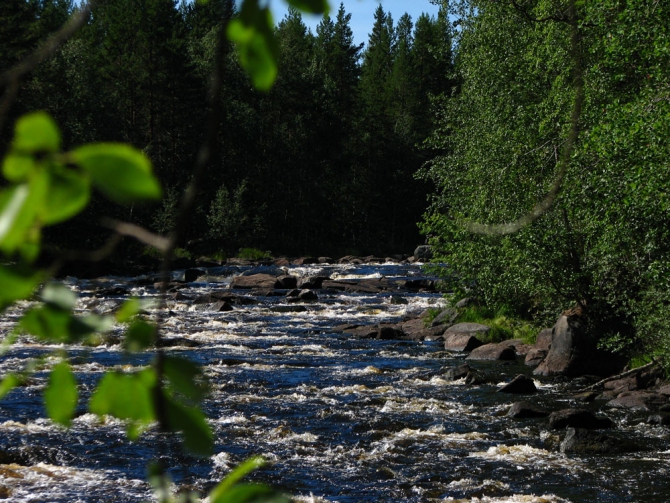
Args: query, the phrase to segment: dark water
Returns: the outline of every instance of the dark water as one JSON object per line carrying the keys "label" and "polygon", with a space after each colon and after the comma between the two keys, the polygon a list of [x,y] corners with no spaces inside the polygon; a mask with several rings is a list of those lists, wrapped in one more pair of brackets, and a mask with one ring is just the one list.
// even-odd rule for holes
{"label": "dark water", "polygon": [[[184,454],[174,438],[150,430],[134,444],[125,438],[123,424],[110,418],[104,421],[85,413],[85,402],[104,370],[146,363],[148,356],[127,356],[117,347],[67,348],[82,388],[82,411],[69,430],[54,426],[45,416],[40,399],[47,375],[39,371],[28,385],[12,392],[0,405],[0,452],[12,455],[0,460],[0,484],[11,491],[10,501],[107,502],[136,502],[152,498],[144,480],[147,460],[158,459],[166,466],[177,486],[206,491],[236,464],[252,455],[263,455],[273,464],[257,473],[256,479],[266,481],[305,501],[360,502],[364,501],[621,502],[670,502],[670,441],[667,429],[646,425],[646,417],[609,409],[604,412],[619,424],[614,434],[638,442],[648,450],[618,457],[580,457],[561,455],[558,445],[563,433],[551,431],[543,420],[512,420],[503,415],[516,398],[496,393],[496,384],[472,387],[442,379],[440,370],[463,361],[444,351],[439,343],[360,340],[331,331],[336,324],[390,322],[444,303],[438,294],[405,295],[408,305],[392,304],[390,295],[324,294],[303,312],[277,313],[288,305],[282,297],[261,298],[261,303],[222,313],[203,310],[187,301],[171,302],[163,330],[167,338],[180,337],[200,343],[199,348],[175,347],[169,351],[203,364],[213,389],[205,407],[216,437],[215,456],[201,460]],[[289,272],[297,276],[326,275],[333,277],[416,277],[422,274],[418,265],[292,267]],[[580,384],[538,380],[541,393],[531,399],[552,409],[574,405],[569,391]],[[23,338],[0,361],[0,373],[18,369],[25,360],[52,350]],[[188,297],[228,287],[231,277],[246,268],[219,268],[181,292]],[[502,383],[527,370],[523,365],[474,364]],[[68,284],[80,293],[82,308],[89,303],[99,283],[69,279]],[[158,293],[148,287],[133,287],[132,294],[149,300]],[[6,334],[19,312],[7,314],[0,326]],[[110,278],[102,286],[113,286],[121,280]]]}

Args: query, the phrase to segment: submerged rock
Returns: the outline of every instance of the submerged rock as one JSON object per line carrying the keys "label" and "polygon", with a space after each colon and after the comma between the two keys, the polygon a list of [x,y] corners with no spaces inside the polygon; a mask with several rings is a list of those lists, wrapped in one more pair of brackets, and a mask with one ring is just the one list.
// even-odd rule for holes
{"label": "submerged rock", "polygon": [[654,411],[658,410],[664,405],[668,404],[668,397],[662,394],[644,391],[628,391],[620,394],[615,398],[607,403],[607,406],[613,407],[634,409],[641,410]]}
{"label": "submerged rock", "polygon": [[524,401],[514,403],[507,413],[507,416],[518,419],[548,417],[550,413],[535,406],[534,405]]}
{"label": "submerged rock", "polygon": [[444,378],[452,381],[464,378],[472,371],[471,367],[466,363],[455,367],[447,369],[444,373]]}

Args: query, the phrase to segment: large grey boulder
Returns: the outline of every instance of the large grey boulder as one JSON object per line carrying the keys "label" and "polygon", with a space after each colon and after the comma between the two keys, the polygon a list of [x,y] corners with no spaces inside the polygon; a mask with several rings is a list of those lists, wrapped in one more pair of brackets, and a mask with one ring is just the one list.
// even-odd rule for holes
{"label": "large grey boulder", "polygon": [[559,430],[567,427],[589,429],[599,429],[612,428],[614,424],[609,418],[605,417],[600,418],[591,411],[586,409],[576,408],[570,408],[552,412],[549,417],[549,423],[551,428]]}
{"label": "large grey boulder", "polygon": [[445,349],[450,351],[469,352],[484,344],[477,336],[485,337],[491,329],[487,326],[475,323],[459,323],[450,327],[444,332],[443,336],[445,340]]}
{"label": "large grey boulder", "polygon": [[231,288],[236,289],[271,289],[280,288],[281,286],[276,277],[268,274],[254,274],[252,275],[235,277],[231,283]]}
{"label": "large grey boulder", "polygon": [[417,261],[421,261],[423,262],[431,260],[433,256],[432,247],[428,245],[421,245],[416,248],[414,252],[414,257]]}
{"label": "large grey boulder", "polygon": [[467,358],[469,360],[481,360],[504,361],[512,361],[516,359],[516,351],[514,347],[506,342],[501,343],[487,344],[479,347],[473,350]]}
{"label": "large grey boulder", "polygon": [[643,448],[637,444],[626,439],[616,437],[592,430],[576,428],[568,428],[566,435],[560,446],[561,452],[565,454],[590,455],[615,455],[624,453],[641,451]]}

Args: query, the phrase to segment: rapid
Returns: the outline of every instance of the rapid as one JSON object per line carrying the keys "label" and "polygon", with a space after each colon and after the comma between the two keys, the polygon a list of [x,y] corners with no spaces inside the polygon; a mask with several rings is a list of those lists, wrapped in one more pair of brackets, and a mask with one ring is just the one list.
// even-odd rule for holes
{"label": "rapid", "polygon": [[[161,329],[170,352],[202,364],[212,389],[204,408],[215,434],[215,455],[202,459],[183,453],[177,439],[150,428],[136,443],[127,440],[123,422],[86,413],[86,402],[104,371],[149,363],[150,354],[128,355],[113,340],[122,336],[123,326],[115,326],[107,343],[95,347],[73,346],[58,348],[67,350],[80,388],[80,411],[68,430],[48,420],[41,401],[48,368],[40,368],[26,385],[13,390],[0,404],[0,495],[13,502],[142,502],[154,497],[146,480],[146,463],[158,459],[168,471],[178,490],[207,491],[243,459],[262,454],[271,463],[251,478],[271,484],[301,501],[350,503],[368,501],[438,502],[443,501],[536,503],[581,502],[670,502],[670,436],[666,427],[647,425],[644,416],[612,409],[606,414],[617,423],[618,434],[644,444],[646,450],[626,455],[594,457],[565,455],[558,450],[562,432],[552,431],[542,419],[514,420],[504,414],[516,398],[498,392],[495,384],[472,386],[444,379],[443,370],[463,362],[463,355],[445,352],[442,343],[359,339],[333,330],[337,325],[393,322],[445,303],[440,293],[402,293],[402,303],[394,295],[317,291],[319,300],[297,304],[282,296],[256,296],[257,303],[237,306],[231,311],[217,312],[191,302],[197,296],[229,288],[234,276],[259,272],[286,273],[301,277],[418,279],[428,274],[418,265],[388,263],[377,265],[325,265],[277,267],[248,265],[211,268],[169,300]],[[78,308],[106,312],[130,295],[149,301],[158,299],[159,291],[135,278],[111,277],[85,281],[68,276],[63,282],[79,294]],[[21,369],[26,361],[57,349],[23,335],[0,360],[0,375]],[[558,379],[536,380],[540,392],[530,400],[551,407],[574,404],[569,392],[581,383]],[[530,374],[522,362],[507,364],[476,362],[470,364],[506,383],[519,373]],[[28,301],[4,313],[0,321],[2,336],[9,334]]]}

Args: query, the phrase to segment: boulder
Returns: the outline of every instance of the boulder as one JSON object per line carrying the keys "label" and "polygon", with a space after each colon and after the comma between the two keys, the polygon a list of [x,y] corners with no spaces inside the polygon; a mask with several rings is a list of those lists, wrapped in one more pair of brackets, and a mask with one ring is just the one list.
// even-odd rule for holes
{"label": "boulder", "polygon": [[476,304],[476,303],[475,299],[468,297],[467,297],[458,301],[454,306],[455,307],[459,309],[462,309],[470,306]]}
{"label": "boulder", "polygon": [[424,340],[429,337],[432,340],[436,340],[443,337],[443,335],[446,329],[446,325],[442,325],[434,327],[425,327],[423,320],[420,318],[415,318],[400,323],[400,327],[408,339],[415,340]]}
{"label": "boulder", "polygon": [[471,323],[467,322],[465,323],[459,323],[450,327],[445,335],[460,334],[464,334],[474,336],[479,336],[486,337],[490,331],[490,327],[481,324],[475,323]]}
{"label": "boulder", "polygon": [[458,334],[448,333],[449,329],[447,329],[443,335],[445,341],[444,346],[446,350],[450,351],[465,352],[469,352],[483,345],[483,342],[476,338],[475,336],[466,334]]}
{"label": "boulder", "polygon": [[303,290],[299,293],[298,298],[302,301],[313,301],[318,300],[318,297],[316,293],[310,290]]}
{"label": "boulder", "polygon": [[198,277],[205,275],[206,271],[196,268],[190,268],[185,270],[182,277],[182,281],[189,283],[196,281]]}
{"label": "boulder", "polygon": [[315,276],[309,277],[302,278],[298,280],[298,288],[305,289],[321,289],[323,284],[323,280],[329,280],[329,278],[324,276]]}
{"label": "boulder", "polygon": [[466,359],[477,360],[511,361],[516,360],[516,353],[514,346],[510,345],[506,342],[487,344],[475,348]]}
{"label": "boulder", "polygon": [[553,329],[553,335],[550,349],[545,359],[533,372],[537,375],[558,375],[573,376],[588,375],[608,376],[620,371],[625,363],[621,358],[606,352],[597,349],[595,341],[586,334],[586,319],[577,309],[574,312],[564,313],[559,319]]}
{"label": "boulder", "polygon": [[298,279],[294,276],[290,275],[283,275],[276,278],[278,286],[275,288],[288,289],[293,289],[297,288]]}
{"label": "boulder", "polygon": [[392,340],[405,339],[405,333],[397,325],[383,324],[378,325],[378,332],[375,339],[384,340]]}
{"label": "boulder", "polygon": [[640,446],[626,439],[616,437],[587,429],[575,428],[570,427],[567,431],[566,435],[560,446],[561,452],[565,454],[592,455],[615,455],[643,450]]}
{"label": "boulder", "polygon": [[536,339],[535,347],[536,349],[549,351],[552,342],[553,336],[553,328],[544,328],[538,335]]}
{"label": "boulder", "polygon": [[236,289],[271,289],[280,288],[280,285],[276,277],[268,274],[252,274],[254,275],[242,276],[236,276],[231,283],[231,288]]}
{"label": "boulder", "polygon": [[431,245],[420,245],[415,249],[413,257],[418,261],[425,262],[431,260],[433,257],[433,253]]}
{"label": "boulder", "polygon": [[447,325],[452,325],[458,316],[459,313],[457,309],[449,307],[441,311],[432,321],[430,326]]}
{"label": "boulder", "polygon": [[324,256],[322,257],[318,257],[318,260],[319,264],[331,264],[335,263],[334,259],[331,257]]}
{"label": "boulder", "polygon": [[456,367],[452,367],[446,370],[443,374],[444,378],[452,381],[464,378],[472,371],[471,367],[466,363],[463,364]]}
{"label": "boulder", "polygon": [[602,429],[613,427],[613,423],[608,417],[599,418],[591,411],[586,409],[572,408],[552,412],[549,417],[549,423],[552,429],[565,429],[566,427],[592,429]]}
{"label": "boulder", "polygon": [[234,309],[233,308],[228,302],[224,301],[219,301],[212,305],[212,309],[213,311],[222,312],[232,311]]}
{"label": "boulder", "polygon": [[511,339],[504,342],[514,347],[517,356],[525,356],[535,347],[525,343],[519,339]]}
{"label": "boulder", "polygon": [[506,384],[497,391],[503,393],[527,394],[534,393],[538,391],[532,378],[522,375],[518,375],[510,382]]}
{"label": "boulder", "polygon": [[306,265],[318,264],[320,263],[318,258],[316,257],[301,257],[292,261],[293,266],[294,265],[299,265],[297,266]]}
{"label": "boulder", "polygon": [[660,426],[670,426],[670,414],[666,413],[662,413],[660,414],[652,415],[647,418],[647,424],[655,425]]}
{"label": "boulder", "polygon": [[668,397],[659,393],[656,393],[644,391],[627,391],[620,394],[614,399],[609,401],[606,405],[610,407],[625,408],[638,410],[653,411],[659,410],[663,406],[668,404]]}
{"label": "boulder", "polygon": [[550,413],[524,401],[514,403],[507,413],[507,416],[513,418],[517,419],[534,418],[547,417]]}
{"label": "boulder", "polygon": [[541,364],[546,357],[549,351],[545,350],[536,348],[532,348],[526,355],[524,361],[525,365],[529,366],[536,367]]}

